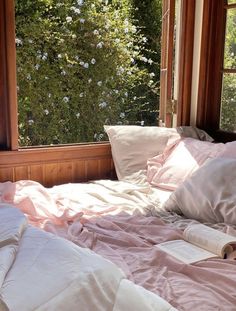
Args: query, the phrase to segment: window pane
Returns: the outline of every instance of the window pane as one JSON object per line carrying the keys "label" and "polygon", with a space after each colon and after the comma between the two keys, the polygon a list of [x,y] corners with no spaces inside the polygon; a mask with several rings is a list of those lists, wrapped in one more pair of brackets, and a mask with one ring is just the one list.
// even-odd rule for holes
{"label": "window pane", "polygon": [[236,1],[234,0],[228,0],[228,4],[236,4]]}
{"label": "window pane", "polygon": [[20,145],[43,145],[99,141],[106,139],[103,128],[103,124],[133,124],[156,125],[158,116],[159,88],[160,39],[161,1],[156,1],[155,5],[137,10],[135,9],[141,2],[129,1],[87,0],[42,0],[28,1],[16,0],[16,29],[17,67]]}
{"label": "window pane", "polygon": [[232,132],[236,132],[236,74],[224,74],[223,81],[222,97],[221,102],[221,108],[220,127],[223,131],[224,130]]}
{"label": "window pane", "polygon": [[231,9],[227,10],[227,15],[226,32],[225,49],[224,64],[224,68],[235,68],[236,70],[236,9]]}

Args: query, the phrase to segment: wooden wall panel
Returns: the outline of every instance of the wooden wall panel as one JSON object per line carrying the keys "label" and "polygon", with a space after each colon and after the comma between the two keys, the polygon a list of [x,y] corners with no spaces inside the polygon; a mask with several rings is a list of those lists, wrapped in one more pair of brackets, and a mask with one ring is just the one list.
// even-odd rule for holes
{"label": "wooden wall panel", "polygon": [[73,173],[74,171],[74,181],[77,182],[82,182],[87,181],[87,168],[86,161],[75,161],[74,164]]}
{"label": "wooden wall panel", "polygon": [[30,165],[30,172],[29,179],[36,181],[43,184],[44,182],[44,166],[43,166],[39,164],[35,165]]}
{"label": "wooden wall panel", "polygon": [[39,182],[44,185],[49,187],[60,184],[72,182],[84,182],[96,179],[114,179],[116,176],[114,170],[114,165],[112,159],[110,146],[107,142],[103,144],[96,144],[58,147],[50,148],[24,149],[17,151],[0,151],[0,182],[11,181],[15,181],[25,179],[33,180]]}
{"label": "wooden wall panel", "polygon": [[6,167],[4,167],[0,169],[0,180],[3,181],[13,181],[15,179],[14,176],[14,169],[10,167],[4,168]]}
{"label": "wooden wall panel", "polygon": [[18,166],[14,168],[14,178],[17,180],[21,180],[19,179],[23,180],[30,179],[29,176],[30,178],[30,167],[26,166]]}

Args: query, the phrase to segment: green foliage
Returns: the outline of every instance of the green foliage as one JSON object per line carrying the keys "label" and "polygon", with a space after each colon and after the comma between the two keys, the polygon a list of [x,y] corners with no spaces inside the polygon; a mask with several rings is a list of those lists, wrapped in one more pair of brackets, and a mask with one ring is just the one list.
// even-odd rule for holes
{"label": "green foliage", "polygon": [[[159,71],[159,37],[152,37],[145,26],[146,22],[136,11],[136,3],[126,0],[85,0],[16,0],[16,34],[17,56],[20,145],[33,145],[58,144],[104,140],[103,124],[141,124],[144,120],[148,124],[156,123],[159,93],[158,83],[154,81]],[[149,1],[155,3],[157,9],[160,1]],[[146,8],[140,7],[140,12]],[[160,21],[160,15],[155,18]],[[157,29],[161,29],[158,22]],[[157,15],[161,12],[156,9]],[[145,116],[141,113],[145,110]],[[156,49],[156,53],[151,50]]]}
{"label": "green foliage", "polygon": [[[222,99],[221,104],[221,113],[220,128],[227,131],[236,132],[236,74],[225,73],[223,79]],[[226,33],[225,47],[224,68],[230,69],[232,68],[236,69],[236,10],[233,9],[228,10]]]}

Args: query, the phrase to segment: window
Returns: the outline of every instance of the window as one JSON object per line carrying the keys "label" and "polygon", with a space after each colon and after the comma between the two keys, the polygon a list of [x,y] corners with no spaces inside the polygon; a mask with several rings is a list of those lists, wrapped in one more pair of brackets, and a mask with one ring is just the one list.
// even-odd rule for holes
{"label": "window", "polygon": [[234,140],[236,136],[236,49],[235,41],[236,35],[236,0],[217,0],[213,1],[207,0],[204,4],[201,55],[200,72],[198,99],[197,126],[204,128],[214,136],[216,140]]}
{"label": "window", "polygon": [[225,6],[226,24],[225,37],[224,56],[224,60],[222,72],[223,73],[222,86],[221,104],[220,123],[220,129],[225,131],[236,132],[236,1],[228,1],[228,5]]}
{"label": "window", "polygon": [[[103,128],[103,124],[127,124],[156,125],[158,116],[159,86],[160,33],[161,27],[160,17],[161,11],[161,1],[150,1],[148,5],[142,6],[140,2],[121,0],[123,1],[67,0],[45,0],[29,1],[15,0],[18,93],[19,121],[19,142],[21,146],[45,145],[101,141],[106,138]],[[152,24],[148,23],[152,15]],[[139,14],[135,13],[138,8]]]}
{"label": "window", "polygon": [[[18,124],[16,84],[16,72],[15,61],[16,57],[15,52],[15,45],[14,4],[14,0],[5,0],[0,2],[0,21],[1,25],[0,30],[0,42],[1,46],[0,53],[0,95],[1,99],[0,106],[0,145],[2,150],[18,150]],[[193,35],[192,31],[194,23],[194,13],[195,1],[183,0],[181,10],[181,34],[180,45],[182,61],[179,63],[183,65],[183,70],[180,71],[179,80],[179,90],[182,90],[177,94],[183,94],[182,100],[178,102],[178,113],[185,112],[187,117],[182,124],[188,125],[188,113],[190,104],[189,95],[191,88],[191,83],[189,77],[191,72],[192,42]],[[143,105],[144,108],[138,122],[142,121],[145,116],[145,101]],[[172,5],[174,1],[170,0],[163,0],[163,4]],[[29,112],[26,112],[26,115],[31,124],[31,116]],[[45,118],[47,115],[47,107],[44,108]],[[147,14],[147,18],[150,22],[150,11]],[[170,36],[165,36],[166,40],[171,40]],[[151,37],[151,40],[155,45],[157,41],[152,39]],[[182,112],[181,109],[182,105],[186,105]],[[65,18],[66,23],[71,21],[65,17]],[[143,60],[146,64],[146,59],[149,60],[149,58],[144,58]],[[172,53],[170,48],[166,53]],[[164,94],[166,94],[170,91],[166,92],[163,87]],[[158,81],[158,75],[154,78]],[[18,41],[19,46],[22,41]],[[153,11],[153,7],[149,10]],[[172,82],[168,85],[172,86]],[[187,29],[191,31],[184,31]],[[182,83],[182,89],[180,87]],[[152,65],[150,68],[153,69]],[[156,125],[156,117],[155,120]]]}

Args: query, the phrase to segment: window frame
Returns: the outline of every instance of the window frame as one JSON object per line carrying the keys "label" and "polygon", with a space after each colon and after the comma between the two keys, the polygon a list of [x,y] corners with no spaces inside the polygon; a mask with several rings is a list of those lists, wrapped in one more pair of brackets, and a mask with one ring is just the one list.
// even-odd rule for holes
{"label": "window frame", "polygon": [[[1,47],[0,58],[0,112],[2,112],[0,118],[0,150],[10,150],[15,151],[20,150],[18,143],[18,120],[17,116],[18,112],[16,82],[16,59],[15,36],[14,0],[2,0],[0,3],[0,43]],[[191,91],[191,81],[193,57],[194,21],[195,0],[181,0],[181,35],[179,47],[182,53],[179,62],[181,69],[179,73],[178,96],[177,100],[178,120],[177,125],[189,125],[190,121]],[[164,110],[164,119],[168,110],[167,104],[173,104],[171,101],[172,76],[170,70],[172,70],[172,64],[170,60],[173,55],[173,44],[170,44],[168,49],[165,51],[168,61],[168,83],[162,91],[168,95],[164,105],[160,104],[161,114]],[[174,10],[174,4],[175,0],[163,0],[163,2],[168,4],[172,9],[171,15],[173,20]],[[94,143],[77,143],[78,149],[82,145],[94,145]],[[109,144],[108,142],[98,143],[102,146]],[[173,28],[168,34],[173,36]],[[166,40],[170,39],[167,33]],[[169,122],[166,126],[171,126]],[[37,150],[36,146],[33,150]]]}
{"label": "window frame", "polygon": [[236,4],[228,5],[226,0],[204,0],[203,14],[202,33],[201,47],[200,64],[199,84],[198,95],[198,102],[196,126],[200,127],[208,132],[218,141],[229,141],[236,140],[236,133],[224,131],[220,129],[220,118],[221,102],[224,59],[225,34],[226,26],[226,12],[225,7],[236,7]]}
{"label": "window frame", "polygon": [[[183,0],[179,1],[180,9],[180,17],[179,30],[180,34],[178,47],[181,52],[178,59],[174,58],[174,41],[169,39],[173,37],[174,33],[175,11],[175,4],[176,0],[163,0],[162,19],[162,50],[161,65],[160,88],[160,120],[162,120],[161,125],[163,124],[168,127],[172,127],[174,122],[174,115],[177,114],[177,126],[190,125],[191,102],[192,82],[193,58],[194,34],[196,0]],[[173,62],[174,60],[179,68],[177,78],[177,98],[174,98],[173,85]]]}

